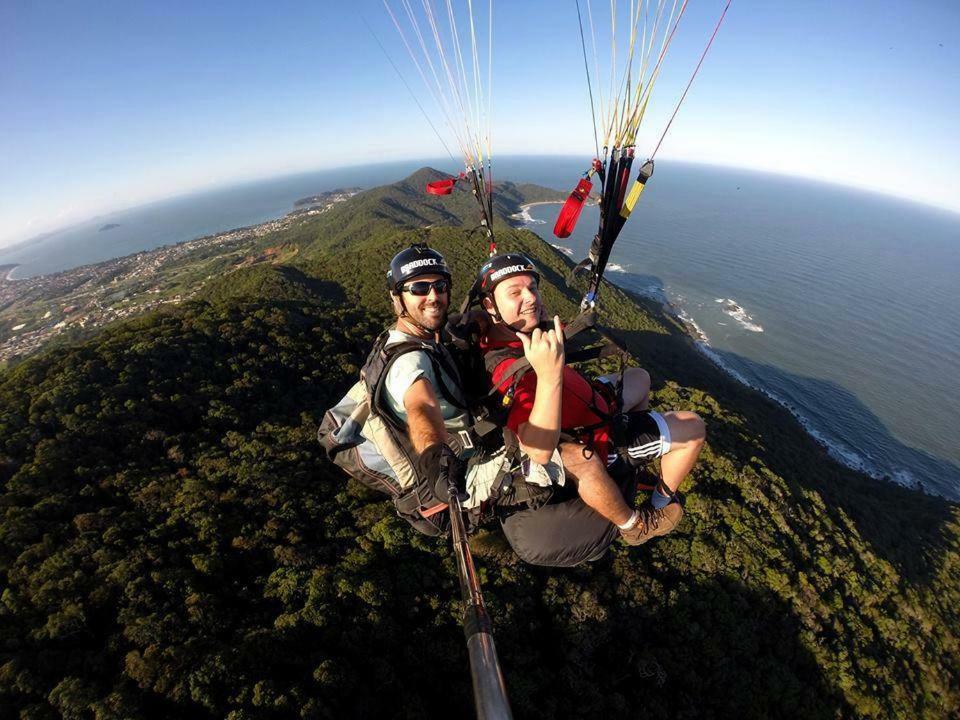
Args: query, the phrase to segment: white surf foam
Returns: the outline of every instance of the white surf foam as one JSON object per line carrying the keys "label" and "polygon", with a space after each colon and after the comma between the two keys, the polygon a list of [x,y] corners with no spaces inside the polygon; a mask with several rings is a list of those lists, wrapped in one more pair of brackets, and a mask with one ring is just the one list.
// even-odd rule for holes
{"label": "white surf foam", "polygon": [[705,347],[709,348],[709,338],[699,325],[696,322],[684,309],[673,306],[672,308],[677,316],[686,326],[694,331],[695,339],[699,340],[698,344],[702,343]]}
{"label": "white surf foam", "polygon": [[625,273],[626,271],[623,265],[616,263],[607,263],[606,269],[612,272],[618,272]]}
{"label": "white surf foam", "polygon": [[740,326],[749,331],[762,333],[764,331],[762,326],[754,321],[751,315],[740,305],[735,300],[728,298],[718,298],[714,301],[722,304],[722,311],[736,321]]}
{"label": "white surf foam", "polygon": [[564,254],[568,256],[573,256],[574,252],[571,248],[559,245],[559,244],[550,243],[550,245]]}

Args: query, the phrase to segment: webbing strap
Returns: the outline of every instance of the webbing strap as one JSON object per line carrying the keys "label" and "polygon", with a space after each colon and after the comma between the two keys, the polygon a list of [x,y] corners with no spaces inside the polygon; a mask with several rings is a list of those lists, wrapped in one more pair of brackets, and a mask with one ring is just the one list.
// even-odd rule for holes
{"label": "webbing strap", "polygon": [[422,517],[427,518],[439,513],[447,509],[449,505],[445,503],[441,503],[430,508],[417,510]]}
{"label": "webbing strap", "polygon": [[595,326],[597,318],[597,312],[593,309],[588,309],[580,312],[564,329],[564,333],[565,339],[569,339],[577,335],[584,330]]}
{"label": "webbing strap", "polygon": [[531,367],[529,361],[524,357],[520,357],[510,365],[501,377],[499,383],[488,392],[488,396],[492,396],[499,392],[499,388],[504,385],[508,381],[519,375],[525,374]]}
{"label": "webbing strap", "polygon": [[[404,341],[387,346],[385,343],[388,333],[384,333],[378,339],[371,356],[375,353],[383,353],[386,357],[371,388],[370,384],[371,380],[367,378],[367,386],[370,391],[372,408],[390,424],[405,434],[406,426],[383,399],[387,376],[394,362],[400,357],[410,352],[419,351],[426,353],[431,363],[437,381],[439,394],[453,406],[460,410],[467,410],[466,405],[458,400],[443,380],[444,369],[452,377],[458,377],[458,373],[437,356],[443,352],[437,345],[424,341]],[[364,368],[370,367],[371,363],[369,359]]]}
{"label": "webbing strap", "polygon": [[508,479],[512,477],[512,471],[513,463],[519,449],[519,440],[515,434],[507,428],[503,428],[502,431],[504,443],[504,455],[501,466],[490,488],[490,499],[496,500],[501,494]]}
{"label": "webbing strap", "polygon": [[654,168],[654,164],[653,160],[647,160],[641,167],[637,177],[620,211],[621,218],[627,219],[632,212],[635,205],[644,189],[647,182],[652,176]]}

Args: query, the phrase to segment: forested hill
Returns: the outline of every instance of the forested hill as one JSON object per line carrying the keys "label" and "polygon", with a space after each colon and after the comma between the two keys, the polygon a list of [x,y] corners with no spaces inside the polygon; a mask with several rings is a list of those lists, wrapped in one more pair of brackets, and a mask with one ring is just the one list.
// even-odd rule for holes
{"label": "forested hill", "polygon": [[[425,183],[450,178],[449,174],[430,168],[423,168],[402,181],[362,192],[348,202],[337,205],[318,222],[304,225],[302,234],[295,234],[306,248],[351,248],[358,239],[366,239],[398,227],[427,228],[438,226],[454,226],[474,231],[480,224],[479,210],[468,181],[458,182],[449,196],[431,196],[424,192]],[[523,203],[543,201],[563,201],[567,194],[535,185],[497,181],[494,196],[494,220],[510,224],[510,216],[519,212]]]}
{"label": "forested hill", "polygon": [[[390,315],[382,277],[391,254],[420,238],[439,248],[453,264],[458,299],[485,253],[467,193],[424,199],[420,175],[393,186],[367,191],[262,243],[296,245],[295,264],[245,266],[211,283],[192,302],[112,326],[83,344],[52,350],[0,374],[0,585],[0,718],[220,718],[469,717],[473,710],[455,569],[445,542],[419,537],[392,513],[388,502],[341,476],[321,455],[314,433],[324,410],[353,382],[366,351]],[[724,376],[693,349],[683,330],[657,304],[605,287],[602,320],[654,377],[655,407],[695,409],[708,422],[708,447],[690,482],[686,517],[676,533],[637,549],[618,546],[601,561],[569,571],[520,564],[494,526],[472,540],[516,717],[945,718],[960,714],[960,514],[956,505],[861,476],[834,463],[784,410]],[[528,251],[544,269],[546,301],[564,317],[574,315],[577,296],[562,280],[571,263],[534,234],[498,224],[500,249]],[[534,197],[515,187],[514,203]]]}

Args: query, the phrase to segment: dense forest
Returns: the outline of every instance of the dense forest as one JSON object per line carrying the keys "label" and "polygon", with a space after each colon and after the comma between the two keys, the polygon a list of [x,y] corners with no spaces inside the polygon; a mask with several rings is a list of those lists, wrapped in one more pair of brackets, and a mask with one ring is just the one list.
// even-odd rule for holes
{"label": "dense forest", "polygon": [[[186,304],[108,327],[92,339],[44,353],[0,373],[0,718],[217,718],[470,717],[472,704],[455,569],[446,540],[421,537],[395,516],[388,501],[347,478],[324,458],[314,434],[324,411],[354,380],[372,341],[390,320],[383,276],[392,253],[419,238],[440,249],[454,265],[454,298],[462,296],[486,249],[473,228],[470,196],[426,200],[418,190],[432,174],[425,169],[404,182],[364,193],[263,243],[296,243],[295,264],[259,264],[227,273]],[[518,718],[639,715],[685,718],[940,718],[960,716],[960,508],[953,503],[862,476],[835,463],[783,408],[725,376],[695,350],[684,330],[658,303],[605,287],[601,322],[654,377],[654,407],[695,409],[708,423],[708,445],[689,482],[686,518],[676,533],[636,549],[617,544],[602,560],[567,571],[521,564],[493,524],[471,539],[514,711]],[[543,266],[546,303],[565,318],[574,316],[578,294],[563,281],[571,263],[539,238],[505,223],[497,227],[501,249],[527,251]],[[514,186],[510,204],[547,196],[541,189]]]}

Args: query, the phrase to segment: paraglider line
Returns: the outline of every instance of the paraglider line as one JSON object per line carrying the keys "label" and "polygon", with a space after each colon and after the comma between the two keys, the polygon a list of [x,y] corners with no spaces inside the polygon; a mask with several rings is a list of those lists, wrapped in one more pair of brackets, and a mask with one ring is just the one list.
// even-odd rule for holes
{"label": "paraglider line", "polygon": [[432,129],[437,136],[451,160],[456,163],[455,158],[441,135],[411,88],[395,63],[386,50],[384,46],[369,24],[364,16],[358,12],[362,21],[377,43],[386,58],[418,107]]}
{"label": "paraglider line", "polygon": [[594,132],[596,157],[599,157],[599,144],[596,117],[595,103],[592,91],[592,86],[588,62],[586,52],[582,18],[579,4],[579,0],[575,0],[577,9],[579,26],[584,63],[591,105],[591,112]]}
{"label": "paraglider line", "polygon": [[715,28],[688,83],[669,120],[654,150],[649,159],[653,160],[659,149],[691,86],[719,30],[725,16],[731,4],[732,0],[728,0]]}

